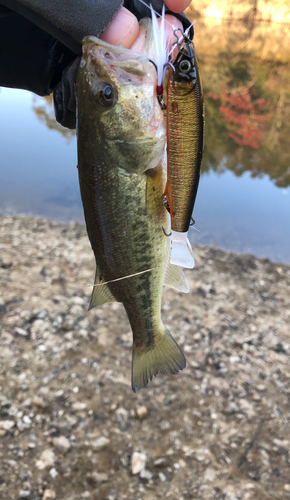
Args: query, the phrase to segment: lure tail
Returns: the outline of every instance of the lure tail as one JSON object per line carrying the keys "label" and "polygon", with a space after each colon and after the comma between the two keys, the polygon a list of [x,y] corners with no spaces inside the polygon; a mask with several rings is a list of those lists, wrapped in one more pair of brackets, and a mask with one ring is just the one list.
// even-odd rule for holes
{"label": "lure tail", "polygon": [[195,264],[194,259],[192,253],[192,248],[190,243],[188,239],[188,232],[179,232],[172,230],[172,243],[171,256],[170,263],[179,266],[187,268],[193,268]]}

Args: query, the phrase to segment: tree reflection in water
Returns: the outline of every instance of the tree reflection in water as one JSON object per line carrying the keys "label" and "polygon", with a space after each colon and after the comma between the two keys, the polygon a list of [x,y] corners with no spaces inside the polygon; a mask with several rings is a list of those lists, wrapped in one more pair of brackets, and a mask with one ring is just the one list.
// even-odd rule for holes
{"label": "tree reflection in water", "polygon": [[69,144],[75,136],[75,130],[68,129],[63,127],[56,121],[53,106],[53,94],[44,97],[34,96],[32,103],[32,109],[35,113],[40,122],[44,123],[50,130],[55,130],[61,133],[63,137],[65,137]]}
{"label": "tree reflection in water", "polygon": [[[202,166],[202,172],[208,172],[212,169],[220,174],[228,169],[237,176],[241,176],[246,171],[250,172],[252,177],[261,177],[266,174],[279,187],[288,187],[290,183],[290,147],[289,143],[290,129],[290,94],[289,90],[290,70],[289,64],[285,64],[261,61],[252,57],[246,53],[233,53],[229,51],[221,53],[219,58],[199,57],[200,70],[204,87],[206,112],[205,141],[205,148]],[[39,120],[50,129],[59,131],[69,143],[75,135],[75,130],[66,129],[56,122],[54,114],[52,96],[42,98],[34,96],[32,108]]]}
{"label": "tree reflection in water", "polygon": [[213,170],[221,172],[227,169],[232,171],[237,177],[247,171],[251,173],[252,177],[260,177],[267,175],[274,181],[277,187],[288,187],[290,183],[290,148],[289,144],[290,126],[290,94],[288,89],[289,85],[290,69],[289,65],[255,60],[244,55],[238,55],[223,54],[218,66],[201,61],[200,65],[204,84],[206,108],[205,151],[203,163],[203,172]]}

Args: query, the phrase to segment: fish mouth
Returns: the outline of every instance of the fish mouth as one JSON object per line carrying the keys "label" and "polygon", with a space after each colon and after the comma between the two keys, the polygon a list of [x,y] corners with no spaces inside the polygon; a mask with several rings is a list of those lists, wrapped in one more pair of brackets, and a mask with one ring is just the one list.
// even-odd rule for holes
{"label": "fish mouth", "polygon": [[82,40],[83,48],[83,53],[88,52],[92,57],[104,62],[107,64],[111,62],[114,66],[122,69],[127,72],[140,77],[145,76],[148,72],[147,64],[152,57],[153,43],[153,36],[152,23],[149,18],[144,18],[139,23],[140,30],[139,41],[138,43],[134,42],[133,47],[129,49],[112,45],[100,39],[93,36],[87,36]]}

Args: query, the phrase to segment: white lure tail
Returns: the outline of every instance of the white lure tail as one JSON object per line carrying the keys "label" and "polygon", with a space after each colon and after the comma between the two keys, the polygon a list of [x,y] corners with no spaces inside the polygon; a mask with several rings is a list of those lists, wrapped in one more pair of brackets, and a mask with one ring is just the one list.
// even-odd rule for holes
{"label": "white lure tail", "polygon": [[194,259],[192,253],[192,248],[190,243],[188,239],[188,232],[179,232],[172,230],[172,241],[171,258],[170,263],[179,266],[187,268],[193,268],[195,264]]}

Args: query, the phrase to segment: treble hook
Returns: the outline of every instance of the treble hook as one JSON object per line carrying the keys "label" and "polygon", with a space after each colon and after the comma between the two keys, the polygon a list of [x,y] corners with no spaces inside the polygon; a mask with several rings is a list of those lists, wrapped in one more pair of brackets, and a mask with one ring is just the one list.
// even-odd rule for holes
{"label": "treble hook", "polygon": [[191,217],[191,221],[189,225],[191,226],[191,227],[195,225],[195,219],[194,221],[193,217]]}
{"label": "treble hook", "polygon": [[170,66],[173,71],[174,72],[175,72],[175,68],[173,64],[172,65],[171,61],[166,62],[163,66],[163,69],[168,66]]}
{"label": "treble hook", "polygon": [[166,232],[163,226],[162,227],[163,232],[166,237],[170,237],[172,235],[172,231],[171,230],[169,234],[166,233]]}
{"label": "treble hook", "polygon": [[152,59],[148,59],[150,63],[151,62],[153,64],[156,70],[157,76],[158,74],[158,69],[156,64]]}

